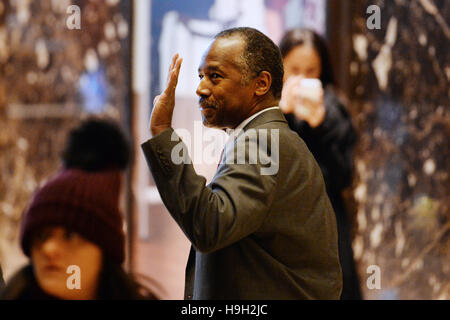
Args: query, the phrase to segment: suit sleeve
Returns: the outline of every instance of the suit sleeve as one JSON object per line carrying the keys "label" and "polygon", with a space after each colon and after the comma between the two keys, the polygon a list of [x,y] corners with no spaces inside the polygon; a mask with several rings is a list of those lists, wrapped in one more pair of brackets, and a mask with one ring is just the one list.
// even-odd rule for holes
{"label": "suit sleeve", "polygon": [[[173,129],[169,128],[141,145],[149,167],[163,202],[172,216],[196,249],[201,252],[212,252],[227,246],[253,233],[262,225],[273,200],[273,191],[276,186],[276,175],[260,175],[260,164],[228,164],[222,162],[211,183],[206,186],[206,180],[203,176],[197,175],[188,155],[186,147]],[[258,143],[250,139],[247,143]],[[185,159],[180,163],[179,158]]]}

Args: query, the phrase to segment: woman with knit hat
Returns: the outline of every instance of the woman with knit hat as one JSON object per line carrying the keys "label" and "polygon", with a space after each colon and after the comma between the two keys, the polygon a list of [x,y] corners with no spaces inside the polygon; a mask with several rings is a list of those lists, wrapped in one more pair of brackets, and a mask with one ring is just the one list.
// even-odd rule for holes
{"label": "woman with knit hat", "polygon": [[63,155],[63,168],[37,191],[23,214],[20,237],[22,250],[30,259],[30,264],[19,271],[7,284],[5,288],[0,294],[0,299],[128,299],[153,298],[151,294],[125,273],[121,266],[124,260],[125,248],[125,239],[121,214],[119,210],[119,199],[124,170],[128,165],[130,157],[130,146],[124,134],[116,124],[107,120],[89,119],[70,133],[69,140]]}

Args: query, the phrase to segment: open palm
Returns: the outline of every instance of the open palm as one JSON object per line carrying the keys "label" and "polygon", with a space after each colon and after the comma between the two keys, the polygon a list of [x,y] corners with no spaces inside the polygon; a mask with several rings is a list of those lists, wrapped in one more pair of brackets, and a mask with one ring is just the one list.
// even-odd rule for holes
{"label": "open palm", "polygon": [[182,61],[178,54],[175,54],[170,65],[167,80],[166,87],[163,92],[159,95],[155,97],[153,104],[153,108],[151,116],[150,127],[151,134],[154,136],[158,134],[171,127],[172,120],[175,103],[175,91],[177,84]]}

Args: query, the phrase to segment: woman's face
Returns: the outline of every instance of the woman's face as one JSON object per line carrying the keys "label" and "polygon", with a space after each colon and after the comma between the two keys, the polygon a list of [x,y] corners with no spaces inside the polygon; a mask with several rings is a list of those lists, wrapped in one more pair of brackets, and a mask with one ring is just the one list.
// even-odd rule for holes
{"label": "woman's face", "polygon": [[291,50],[283,59],[284,71],[284,82],[291,76],[301,75],[305,78],[313,78],[320,79],[321,73],[321,62],[320,57],[316,50],[312,46],[308,45],[298,45]]}
{"label": "woman's face", "polygon": [[[87,240],[77,233],[73,232],[69,232],[63,227],[47,227],[40,230],[33,238],[31,245],[31,258],[35,276],[40,287],[46,293],[61,299],[95,299],[98,285],[100,272],[102,268],[102,253],[100,248],[95,244]],[[72,289],[77,280],[79,276],[80,289]],[[69,266],[77,266],[72,268],[68,270]]]}

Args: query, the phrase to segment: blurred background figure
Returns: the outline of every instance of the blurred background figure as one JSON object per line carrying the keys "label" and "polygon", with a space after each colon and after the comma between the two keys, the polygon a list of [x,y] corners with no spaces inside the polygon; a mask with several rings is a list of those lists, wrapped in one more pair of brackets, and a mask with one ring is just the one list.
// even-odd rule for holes
{"label": "blurred background figure", "polygon": [[325,42],[318,34],[311,30],[298,28],[289,31],[285,34],[280,43],[280,49],[282,54],[285,74],[285,83],[280,105],[292,130],[298,133],[308,146],[321,168],[326,184],[329,197],[335,210],[338,227],[340,260],[343,273],[343,289],[341,299],[362,299],[360,286],[355,266],[352,247],[351,226],[342,196],[342,190],[351,184],[353,164],[352,153],[356,140],[356,134],[346,108],[335,92],[333,75]]}
{"label": "blurred background figure", "polygon": [[[71,132],[62,157],[64,167],[39,189],[34,195],[22,218],[20,242],[23,251],[30,259],[30,263],[16,273],[8,283],[0,297],[4,299],[128,299],[153,298],[153,295],[126,273],[121,266],[125,258],[125,235],[123,229],[123,220],[119,207],[119,198],[124,178],[123,174],[131,158],[131,147],[128,139],[117,124],[111,121],[92,118],[84,122]],[[76,266],[79,272],[80,288],[70,288],[68,278],[77,273],[69,266]]]}

